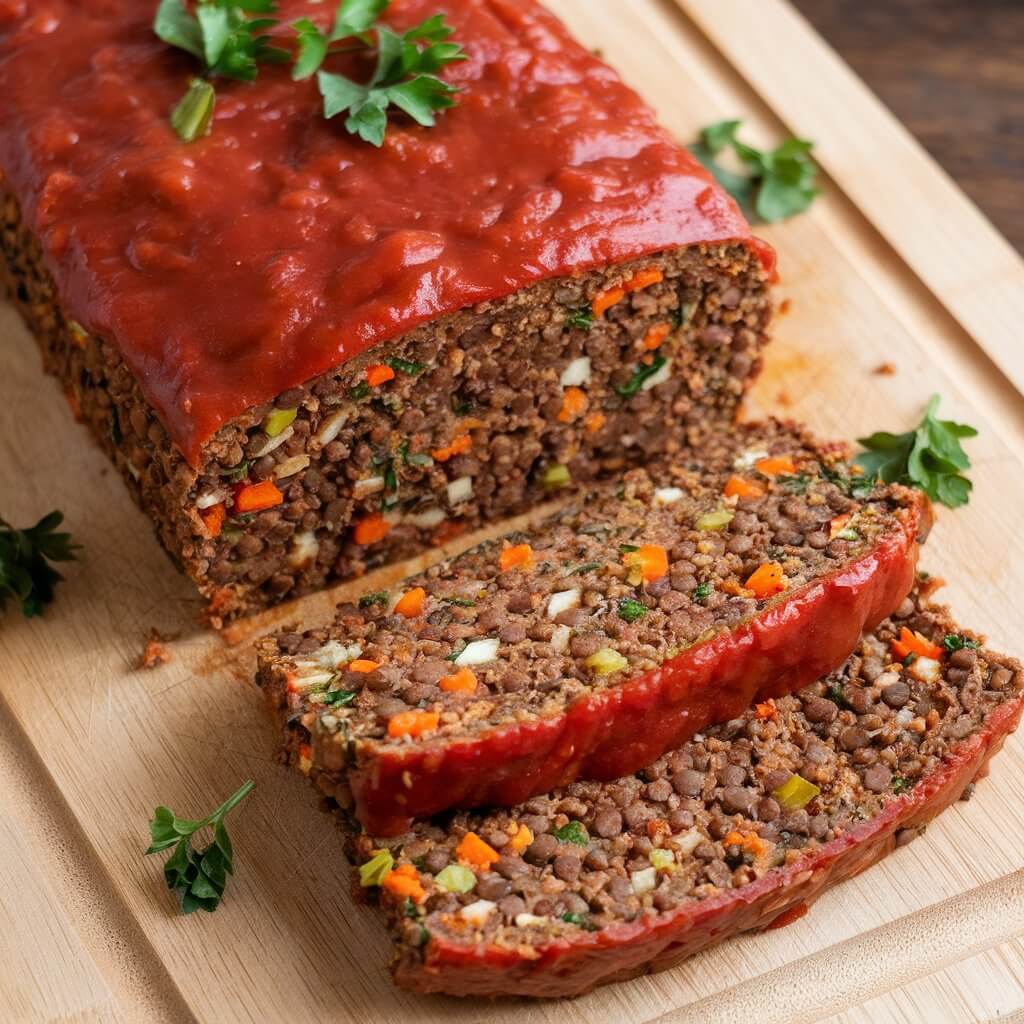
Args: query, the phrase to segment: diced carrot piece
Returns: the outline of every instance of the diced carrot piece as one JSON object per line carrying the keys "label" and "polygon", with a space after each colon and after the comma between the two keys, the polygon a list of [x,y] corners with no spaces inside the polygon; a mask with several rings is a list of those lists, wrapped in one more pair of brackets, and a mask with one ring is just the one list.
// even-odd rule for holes
{"label": "diced carrot piece", "polygon": [[312,752],[310,744],[300,744],[298,751],[298,769],[304,774],[308,775],[312,768]]}
{"label": "diced carrot piece", "polygon": [[584,421],[585,428],[590,433],[595,433],[601,429],[607,421],[606,416],[600,412],[594,412],[587,415]]}
{"label": "diced carrot piece", "polygon": [[207,531],[211,538],[215,538],[220,535],[226,516],[226,510],[224,505],[221,503],[201,511],[200,516]]}
{"label": "diced carrot piece", "polygon": [[834,517],[830,522],[829,527],[830,539],[835,539],[846,527],[852,517],[851,513],[847,513]]}
{"label": "diced carrot piece", "polygon": [[756,856],[764,851],[764,845],[760,838],[754,833],[743,833],[734,830],[728,833],[722,841],[724,846],[739,846],[746,851]]}
{"label": "diced carrot piece", "polygon": [[445,462],[457,455],[469,452],[472,446],[472,437],[467,433],[455,438],[448,446],[432,451],[431,454],[435,461],[441,462]]}
{"label": "diced carrot piece", "polygon": [[264,510],[284,503],[284,496],[280,490],[273,481],[266,480],[258,483],[244,485],[238,489],[235,495],[235,511],[241,514]]}
{"label": "diced carrot piece", "polygon": [[602,318],[605,312],[624,298],[626,293],[625,288],[621,287],[615,287],[598,293],[592,301],[592,313],[595,318]]}
{"label": "diced carrot piece", "polygon": [[943,648],[932,643],[923,635],[904,626],[901,630],[899,639],[892,641],[891,646],[894,654],[901,661],[911,654],[934,660],[940,660],[944,653]]}
{"label": "diced carrot piece", "polygon": [[394,369],[384,364],[374,364],[367,367],[366,372],[366,382],[371,387],[376,387],[395,378],[396,374]]}
{"label": "diced carrot piece", "polygon": [[778,719],[778,711],[776,706],[774,700],[770,699],[768,701],[754,705],[757,718],[763,720],[770,720],[774,721]]}
{"label": "diced carrot piece", "polygon": [[658,837],[662,836],[666,837],[670,835],[672,831],[669,822],[664,819],[651,819],[646,823],[647,837],[653,841],[657,841]]}
{"label": "diced carrot piece", "polygon": [[380,663],[367,659],[356,659],[349,663],[346,667],[350,671],[362,674],[368,674],[380,667]]}
{"label": "diced carrot piece", "polygon": [[480,870],[489,870],[492,865],[500,859],[500,854],[475,833],[470,831],[462,838],[455,851],[458,860]]}
{"label": "diced carrot piece", "polygon": [[376,543],[383,539],[390,532],[391,526],[380,514],[373,514],[362,519],[355,525],[354,538],[356,543],[364,546]]}
{"label": "diced carrot piece", "polygon": [[461,421],[459,429],[460,434],[476,429],[486,426],[485,425],[484,421],[474,417],[467,417]]}
{"label": "diced carrot piece", "polygon": [[761,459],[755,463],[755,469],[762,474],[770,477],[778,475],[794,475],[797,470],[793,459],[789,456],[778,456]]}
{"label": "diced carrot piece", "polygon": [[534,839],[534,835],[530,828],[524,824],[520,824],[516,833],[510,840],[507,846],[512,852],[517,854],[521,852],[531,845]]}
{"label": "diced carrot piece", "polygon": [[443,677],[439,683],[440,689],[446,692],[460,692],[471,693],[477,689],[478,683],[476,675],[468,668],[463,668],[454,674]]}
{"label": "diced carrot piece", "polygon": [[581,388],[571,386],[565,389],[562,408],[557,417],[560,422],[567,423],[574,421],[586,410],[588,403],[587,395]]}
{"label": "diced carrot piece", "polygon": [[[401,865],[385,876],[381,884],[383,889],[400,899],[410,898],[417,903],[422,902],[426,897],[426,893],[422,886],[415,868],[410,865]],[[412,874],[402,869],[407,867],[412,869]]]}
{"label": "diced carrot piece", "polygon": [[726,485],[724,491],[725,497],[756,498],[763,497],[765,493],[764,488],[756,482],[732,475]]}
{"label": "diced carrot piece", "polygon": [[645,581],[650,582],[659,579],[668,573],[669,563],[666,549],[658,545],[641,545],[636,552],[628,552],[623,555],[623,561],[628,569],[638,571]]}
{"label": "diced carrot piece", "polygon": [[418,587],[405,592],[396,604],[394,610],[397,614],[407,618],[414,618],[423,614],[426,595],[424,588]]}
{"label": "diced carrot piece", "polygon": [[649,268],[637,272],[630,280],[625,283],[625,289],[630,292],[644,289],[652,285],[659,283],[664,280],[664,275],[662,271],[656,268]]}
{"label": "diced carrot piece", "polygon": [[668,336],[671,331],[671,325],[667,323],[660,323],[651,327],[646,334],[642,343],[643,348],[650,351],[657,349]]}
{"label": "diced carrot piece", "polygon": [[518,567],[527,568],[533,564],[533,551],[531,545],[526,543],[505,547],[499,557],[499,568],[504,572]]}
{"label": "diced carrot piece", "polygon": [[418,737],[424,733],[436,729],[439,723],[440,716],[439,712],[430,712],[415,710],[401,712],[392,717],[388,723],[388,735],[394,738],[405,736]]}
{"label": "diced carrot piece", "polygon": [[778,562],[767,562],[758,567],[745,582],[745,587],[752,592],[755,597],[762,599],[784,591],[787,586],[783,568]]}

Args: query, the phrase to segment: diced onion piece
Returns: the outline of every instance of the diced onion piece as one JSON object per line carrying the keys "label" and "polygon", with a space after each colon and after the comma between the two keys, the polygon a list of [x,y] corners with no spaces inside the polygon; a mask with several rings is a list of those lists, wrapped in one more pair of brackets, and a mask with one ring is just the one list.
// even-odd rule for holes
{"label": "diced onion piece", "polygon": [[675,868],[675,857],[671,850],[658,848],[651,851],[649,855],[649,859],[652,866],[657,870],[671,870]]}
{"label": "diced onion piece", "polygon": [[462,918],[474,924],[481,925],[485,922],[488,917],[496,908],[496,903],[488,900],[478,900],[460,909],[459,913]]}
{"label": "diced onion piece", "polygon": [[657,873],[655,867],[651,867],[631,872],[630,878],[634,893],[638,895],[642,895],[655,889],[657,885]]}
{"label": "diced onion piece", "polygon": [[356,643],[345,645],[333,640],[327,643],[312,655],[316,662],[324,668],[335,669],[359,657],[361,650],[360,644]]}
{"label": "diced onion piece", "polygon": [[257,459],[269,454],[275,450],[290,439],[294,433],[294,426],[289,426],[279,434],[274,437],[270,437],[266,443],[254,454],[253,458]]}
{"label": "diced onion piece", "polygon": [[644,381],[641,387],[642,391],[648,391],[670,379],[671,375],[673,360],[668,358],[663,365],[651,376]]}
{"label": "diced onion piece", "polygon": [[599,650],[585,660],[585,665],[590,668],[599,676],[609,675],[628,668],[628,660],[614,649],[605,647]]}
{"label": "diced onion piece", "polygon": [[283,479],[294,475],[301,472],[309,466],[311,460],[309,456],[304,454],[298,454],[285,460],[277,466],[273,474],[274,479]]}
{"label": "diced onion piece", "polygon": [[382,476],[372,476],[356,481],[353,488],[353,496],[358,500],[383,490],[385,486],[385,478]]}
{"label": "diced onion piece", "polygon": [[672,837],[672,841],[678,850],[685,856],[689,855],[705,840],[703,835],[697,828],[692,828],[688,831]]}
{"label": "diced onion piece", "polygon": [[734,468],[741,469],[747,469],[751,468],[758,462],[764,459],[768,458],[768,452],[764,450],[753,450],[738,455],[734,461]]}
{"label": "diced onion piece", "polygon": [[327,417],[320,426],[315,436],[316,441],[324,448],[337,438],[351,414],[351,409],[342,408]]}
{"label": "diced onion piece", "polygon": [[517,915],[515,919],[515,923],[517,927],[523,928],[535,925],[546,925],[550,919],[544,916],[540,916],[525,912]]}
{"label": "diced onion piece", "polygon": [[407,522],[419,528],[425,529],[434,527],[447,520],[447,513],[439,507],[433,507],[418,513],[404,516],[403,521]]}
{"label": "diced onion piece", "polygon": [[227,501],[229,496],[227,492],[221,491],[209,491],[196,498],[196,505],[197,509],[204,510]]}
{"label": "diced onion piece", "polygon": [[576,608],[580,604],[581,592],[577,587],[570,590],[554,593],[549,599],[547,610],[548,617],[553,619],[563,612]]}
{"label": "diced onion piece", "polygon": [[723,530],[729,525],[734,517],[734,513],[730,510],[726,509],[719,509],[705,514],[699,517],[694,524],[696,529],[703,532],[715,532]]}
{"label": "diced onion piece", "polygon": [[471,477],[467,476],[463,476],[449,483],[447,487],[447,496],[449,501],[452,506],[456,506],[471,499],[473,495],[473,482]]}
{"label": "diced onion piece", "polygon": [[914,711],[908,708],[904,708],[899,711],[895,717],[895,721],[900,727],[905,728],[914,720],[915,716]]}
{"label": "diced onion piece", "polygon": [[927,657],[919,656],[911,662],[908,668],[909,674],[920,681],[933,684],[938,682],[941,677],[941,665],[939,661]]}
{"label": "diced onion piece", "polygon": [[500,645],[498,638],[489,638],[470,642],[459,654],[454,660],[454,664],[459,666],[480,665],[490,663],[496,659]]}
{"label": "diced onion piece", "polygon": [[455,864],[449,864],[435,876],[435,883],[443,892],[453,892],[464,894],[472,891],[476,885],[477,879],[473,870],[463,865]]}
{"label": "diced onion piece", "polygon": [[571,361],[560,377],[560,383],[562,387],[579,386],[589,383],[591,379],[591,361],[589,357],[582,356]]}
{"label": "diced onion piece", "polygon": [[821,792],[819,787],[798,775],[792,775],[788,780],[771,793],[783,810],[788,812],[802,809]]}
{"label": "diced onion piece", "polygon": [[571,636],[571,631],[570,627],[563,625],[557,625],[554,630],[549,644],[553,651],[557,653],[563,653],[568,647]]}
{"label": "diced onion piece", "polygon": [[319,671],[310,672],[306,670],[303,674],[291,679],[288,684],[288,690],[293,693],[308,693],[318,690],[327,688],[335,677],[335,673],[331,672]]}
{"label": "diced onion piece", "polygon": [[297,568],[311,564],[316,558],[319,552],[319,543],[314,531],[303,531],[296,534],[293,540],[292,548],[288,556],[288,561],[290,565]]}
{"label": "diced onion piece", "polygon": [[677,487],[658,488],[654,494],[654,504],[665,506],[676,503],[684,498],[685,494],[683,490]]}

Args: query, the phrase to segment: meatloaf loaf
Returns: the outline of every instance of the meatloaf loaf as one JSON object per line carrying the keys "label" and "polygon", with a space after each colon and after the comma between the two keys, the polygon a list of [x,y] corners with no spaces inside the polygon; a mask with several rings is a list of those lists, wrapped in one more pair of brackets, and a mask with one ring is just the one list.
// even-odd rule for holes
{"label": "meatloaf loaf", "polygon": [[[942,609],[923,606],[917,593],[863,641],[842,669],[793,696],[759,704],[734,720],[709,730],[636,774],[609,783],[579,782],[514,808],[423,822],[396,840],[374,839],[351,828],[350,847],[364,892],[378,895],[397,945],[394,973],[398,985],[416,991],[471,995],[572,996],[607,982],[667,968],[700,949],[743,931],[780,926],[797,919],[826,887],[856,874],[917,835],[946,805],[973,792],[973,782],[1022,716],[1024,673],[1019,663],[981,648],[975,635],[961,632]],[[330,799],[334,778],[321,773],[316,780]]]}
{"label": "meatloaf loaf", "polygon": [[697,460],[637,471],[571,504],[530,531],[492,541],[403,582],[396,590],[366,595],[356,604],[341,606],[333,627],[267,638],[258,643],[259,677],[272,705],[309,739],[310,758],[301,764],[330,773],[366,828],[378,834],[401,832],[409,820],[453,807],[509,805],[578,778],[611,779],[642,767],[710,724],[732,718],[757,700],[793,692],[842,664],[862,634],[895,609],[911,589],[919,544],[931,521],[926,497],[899,486],[876,486],[852,475],[836,446],[820,446],[793,426],[771,423],[742,426],[706,441]]}
{"label": "meatloaf loaf", "polygon": [[[186,145],[167,119],[194,69],[189,55],[165,46],[150,29],[155,5],[131,0],[49,0],[44,11],[29,3],[0,4],[0,229],[8,289],[40,342],[46,366],[123,474],[165,546],[200,588],[214,623],[437,542],[473,524],[521,510],[545,493],[677,450],[711,424],[727,424],[761,363],[773,258],[720,187],[657,123],[651,110],[535,0],[404,0],[385,15],[400,30],[442,12],[469,56],[444,72],[460,90],[457,105],[429,129],[394,114],[379,150],[323,118],[315,82],[292,82],[286,66],[263,66],[255,84],[219,80],[212,134]],[[334,8],[308,0],[284,0],[281,25],[306,15],[323,26]]]}

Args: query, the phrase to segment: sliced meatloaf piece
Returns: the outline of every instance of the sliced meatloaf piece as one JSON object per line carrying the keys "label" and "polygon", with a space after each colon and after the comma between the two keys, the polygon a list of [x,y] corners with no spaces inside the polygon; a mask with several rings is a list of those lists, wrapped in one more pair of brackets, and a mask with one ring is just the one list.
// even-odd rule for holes
{"label": "sliced meatloaf piece", "polygon": [[[402,0],[385,14],[401,30],[442,12],[469,56],[444,72],[460,90],[457,105],[427,129],[396,113],[378,149],[324,119],[315,81],[292,82],[287,66],[265,66],[254,83],[217,80],[217,114],[209,137],[185,144],[167,119],[195,68],[188,54],[165,45],[152,33],[153,5],[129,0],[50,0],[44,13],[18,2],[0,11],[0,241],[7,288],[41,344],[45,362],[156,525],[161,541],[199,587],[214,623],[437,543],[469,527],[522,510],[555,489],[601,477],[696,440],[707,426],[729,423],[759,367],[770,310],[771,250],[756,240],[732,200],[657,123],[652,111],[534,0]],[[285,0],[280,31],[302,15],[324,25],[332,11],[313,0]]]}
{"label": "sliced meatloaf piece", "polygon": [[[397,945],[393,977],[404,989],[460,995],[573,996],[607,982],[665,969],[709,945],[747,930],[779,927],[799,918],[824,889],[856,874],[924,831],[926,824],[953,801],[968,797],[987,762],[1018,723],[1024,702],[1024,673],[1019,662],[983,649],[977,636],[960,630],[943,609],[925,606],[917,593],[864,639],[844,667],[795,695],[763,703],[697,737],[635,774],[608,783],[578,782],[509,810],[457,814],[421,824],[396,839],[372,839],[348,822],[352,857],[359,866],[356,888],[378,897]],[[336,791],[334,778],[314,769],[318,785],[329,797]]]}
{"label": "sliced meatloaf piece", "polygon": [[365,595],[357,605],[342,605],[332,628],[269,637],[259,643],[259,678],[271,702],[308,740],[311,765],[334,776],[366,828],[379,834],[401,831],[410,819],[452,808],[511,804],[580,778],[611,779],[642,767],[713,722],[731,719],[752,702],[795,691],[843,663],[861,635],[897,607],[911,588],[919,543],[931,523],[927,498],[903,487],[875,487],[852,474],[836,446],[821,446],[794,427],[768,422],[737,429],[708,440],[697,459],[627,473],[619,483],[591,493],[530,530],[485,544],[405,581],[392,592]]}

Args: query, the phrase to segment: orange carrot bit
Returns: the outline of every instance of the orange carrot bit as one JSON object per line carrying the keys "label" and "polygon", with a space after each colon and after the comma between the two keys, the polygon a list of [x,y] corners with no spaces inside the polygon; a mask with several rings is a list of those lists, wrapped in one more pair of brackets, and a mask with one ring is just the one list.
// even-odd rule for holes
{"label": "orange carrot bit", "polygon": [[385,876],[381,884],[383,889],[399,899],[409,898],[418,903],[426,899],[426,893],[421,884],[418,872],[412,865],[399,865]]}
{"label": "orange carrot bit", "polygon": [[763,475],[771,477],[778,475],[794,475],[797,471],[796,465],[790,456],[778,456],[761,459],[755,463],[755,469]]}
{"label": "orange carrot bit", "polygon": [[262,482],[244,485],[235,494],[235,512],[240,513],[248,513],[271,508],[284,503],[284,496],[280,490],[273,481],[266,480]]}
{"label": "orange carrot bit", "polygon": [[471,430],[478,429],[486,425],[483,420],[473,417],[467,417],[461,421],[458,433],[460,434],[465,433]]}
{"label": "orange carrot bit", "polygon": [[646,828],[649,839],[653,842],[657,842],[660,837],[666,837],[670,836],[672,831],[668,821],[664,819],[651,819],[646,823]]}
{"label": "orange carrot bit", "polygon": [[365,546],[376,543],[385,538],[390,531],[391,525],[379,514],[372,514],[359,521],[355,526],[354,537],[357,544]]}
{"label": "orange carrot bit", "polygon": [[776,721],[778,720],[778,711],[775,703],[773,699],[769,699],[768,701],[755,704],[755,711],[758,719]]}
{"label": "orange carrot bit", "polygon": [[406,618],[414,618],[423,614],[426,596],[425,588],[417,587],[405,592],[394,607],[394,612]]}
{"label": "orange carrot bit", "polygon": [[648,582],[652,582],[665,576],[668,572],[669,565],[667,552],[665,548],[658,545],[641,545],[636,552],[626,552],[623,556],[623,561],[629,571],[638,573],[642,579]]}
{"label": "orange carrot bit", "polygon": [[791,907],[780,914],[767,926],[765,930],[773,930],[783,928],[795,922],[803,917],[808,913],[809,907],[806,902],[802,902]]}
{"label": "orange carrot bit", "polygon": [[528,569],[534,564],[533,551],[531,545],[526,543],[504,547],[499,557],[499,567],[502,572],[508,571],[514,568]]}
{"label": "orange carrot bit", "polygon": [[465,454],[472,448],[472,437],[467,433],[455,438],[448,446],[432,451],[431,454],[435,461],[442,462],[446,462],[456,455]]}
{"label": "orange carrot bit", "polygon": [[726,484],[724,491],[725,497],[732,497],[756,499],[764,496],[765,492],[764,488],[754,481],[747,480],[733,474]]}
{"label": "orange carrot bit", "polygon": [[393,738],[399,738],[404,736],[417,737],[425,733],[436,729],[439,723],[440,716],[439,712],[430,712],[415,710],[401,712],[392,717],[388,723],[388,734]]}
{"label": "orange carrot bit", "polygon": [[661,282],[665,279],[662,271],[656,268],[649,268],[637,272],[630,280],[625,283],[625,289],[630,292],[640,290]]}
{"label": "orange carrot bit", "polygon": [[901,662],[911,654],[935,660],[940,660],[944,649],[932,643],[918,631],[912,631],[906,627],[901,627],[899,640],[892,640],[891,646],[894,654]]}
{"label": "orange carrot bit", "polygon": [[835,517],[830,521],[829,528],[830,539],[835,539],[846,527],[852,517],[851,513],[846,513]]}
{"label": "orange carrot bit", "polygon": [[477,869],[486,871],[496,862],[500,859],[500,854],[475,833],[470,830],[462,839],[455,849],[456,857],[460,862],[464,862]]}
{"label": "orange carrot bit", "polygon": [[745,582],[746,589],[750,590],[756,598],[762,599],[784,591],[787,586],[783,568],[778,562],[767,562],[758,567]]}
{"label": "orange carrot bit", "polygon": [[200,516],[210,538],[216,538],[220,535],[226,516],[226,511],[225,506],[221,503],[201,511]]}
{"label": "orange carrot bit", "polygon": [[560,422],[567,423],[572,422],[585,412],[588,405],[588,399],[586,393],[579,387],[570,386],[565,389],[562,408],[557,417]]}
{"label": "orange carrot bit", "polygon": [[352,661],[346,666],[349,671],[355,672],[361,674],[367,674],[372,672],[380,667],[380,663],[367,659],[357,659]]}
{"label": "orange carrot bit", "polygon": [[308,775],[312,768],[312,753],[311,746],[307,744],[301,744],[298,749],[298,768],[303,774]]}
{"label": "orange carrot bit", "polygon": [[592,313],[595,318],[602,318],[605,312],[622,300],[625,296],[626,292],[624,287],[614,287],[598,293],[592,301]]}
{"label": "orange carrot bit", "polygon": [[371,387],[376,387],[395,378],[396,374],[394,369],[389,366],[382,364],[374,364],[367,367],[366,372],[366,383]]}
{"label": "orange carrot bit", "polygon": [[764,852],[764,845],[760,837],[753,833],[743,833],[734,830],[727,834],[722,841],[724,846],[738,846],[755,857]]}
{"label": "orange carrot bit", "polygon": [[462,668],[455,674],[443,677],[439,683],[440,689],[446,692],[453,692],[472,693],[477,689],[478,683],[476,675],[468,668]]}
{"label": "orange carrot bit", "polygon": [[601,412],[594,412],[587,415],[584,421],[585,428],[590,433],[596,433],[604,426],[607,421],[607,417]]}
{"label": "orange carrot bit", "polygon": [[659,323],[650,328],[643,339],[642,343],[642,347],[647,350],[656,350],[668,336],[671,331],[671,325],[667,323]]}
{"label": "orange carrot bit", "polygon": [[534,835],[530,828],[524,824],[520,824],[516,833],[510,840],[507,846],[512,852],[517,854],[521,852],[531,845],[534,840]]}

